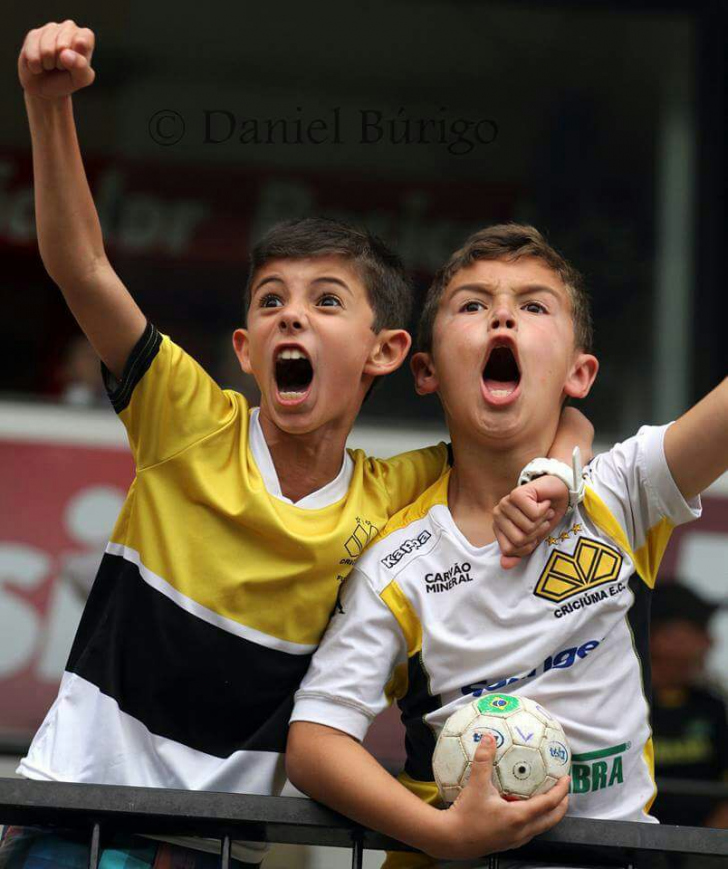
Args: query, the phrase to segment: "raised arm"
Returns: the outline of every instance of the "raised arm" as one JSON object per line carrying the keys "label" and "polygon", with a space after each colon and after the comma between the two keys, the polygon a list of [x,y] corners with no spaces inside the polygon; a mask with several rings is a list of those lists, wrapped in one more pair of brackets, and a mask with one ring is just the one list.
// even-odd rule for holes
{"label": "raised arm", "polygon": [[119,378],[130,353],[144,331],[147,320],[107,260],[99,220],[85,174],[74,121],[71,94],[91,84],[96,76],[90,64],[94,46],[94,35],[91,30],[79,27],[71,20],[61,24],[51,23],[27,34],[18,59],[18,73],[24,91],[32,143],[37,235],[41,257],[48,273],[60,288],[70,309],[95,350],[113,374]]}
{"label": "raised arm", "polygon": [[728,377],[667,429],[664,442],[665,457],[672,476],[684,498],[688,500],[701,493],[728,469]]}

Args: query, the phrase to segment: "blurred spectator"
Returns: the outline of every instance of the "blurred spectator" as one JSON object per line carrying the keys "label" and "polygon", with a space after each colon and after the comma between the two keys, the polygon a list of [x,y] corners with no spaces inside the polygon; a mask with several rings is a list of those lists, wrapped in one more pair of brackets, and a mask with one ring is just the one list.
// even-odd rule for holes
{"label": "blurred spectator", "polygon": [[[657,778],[677,778],[710,781],[725,781],[728,770],[728,721],[724,699],[704,685],[704,663],[711,646],[709,623],[716,608],[684,585],[664,581],[654,592],[652,607],[651,646],[653,690],[653,735],[655,751],[655,770]],[[661,794],[651,810],[661,823],[728,828],[728,803],[701,797]]]}
{"label": "blurred spectator", "polygon": [[61,386],[59,398],[62,403],[82,407],[110,407],[102,379],[99,358],[87,339],[82,335],[73,336],[65,349],[59,373]]}

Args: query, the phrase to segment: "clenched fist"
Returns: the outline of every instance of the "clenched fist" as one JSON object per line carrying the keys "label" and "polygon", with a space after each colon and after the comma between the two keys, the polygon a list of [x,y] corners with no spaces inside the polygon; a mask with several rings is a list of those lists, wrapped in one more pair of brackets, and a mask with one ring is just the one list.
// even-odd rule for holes
{"label": "clenched fist", "polygon": [[92,83],[96,75],[90,64],[95,42],[94,33],[89,29],[80,27],[70,19],[61,23],[49,23],[39,29],[31,30],[26,36],[18,60],[18,71],[21,84],[27,94],[45,99],[52,100],[67,96]]}

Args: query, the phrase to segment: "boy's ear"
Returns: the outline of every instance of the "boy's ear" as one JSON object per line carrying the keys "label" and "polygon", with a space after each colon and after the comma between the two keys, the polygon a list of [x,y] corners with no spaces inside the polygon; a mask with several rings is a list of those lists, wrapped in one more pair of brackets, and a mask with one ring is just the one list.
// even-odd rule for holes
{"label": "boy's ear", "polygon": [[374,376],[381,376],[391,373],[399,368],[405,360],[410,348],[412,340],[410,335],[407,331],[400,329],[394,330],[382,329],[377,335],[376,341],[370,353],[364,368],[364,373]]}
{"label": "boy's ear", "polygon": [[585,398],[588,394],[595,379],[599,368],[599,363],[596,357],[590,354],[582,353],[576,353],[571,372],[568,377],[564,387],[564,391],[567,396],[574,398]]}
{"label": "boy's ear", "polygon": [[240,363],[242,370],[247,374],[252,374],[252,368],[250,364],[249,349],[249,341],[247,329],[240,328],[235,330],[232,337],[232,341],[235,353]]}
{"label": "boy's ear", "polygon": [[422,352],[418,352],[413,355],[410,364],[411,369],[414,376],[416,392],[420,395],[432,394],[437,391],[439,385],[430,353]]}

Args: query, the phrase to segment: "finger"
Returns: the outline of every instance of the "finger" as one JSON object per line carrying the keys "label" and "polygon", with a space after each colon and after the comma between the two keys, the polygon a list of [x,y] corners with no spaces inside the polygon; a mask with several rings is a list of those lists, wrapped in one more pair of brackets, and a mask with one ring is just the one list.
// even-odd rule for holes
{"label": "finger", "polygon": [[63,51],[71,47],[73,37],[77,29],[77,25],[71,20],[66,20],[60,25],[56,40],[56,69],[60,70],[65,68],[61,60],[61,55]]}
{"label": "finger", "polygon": [[95,78],[95,71],[89,66],[89,62],[83,55],[71,50],[65,50],[63,53],[63,60],[64,66],[70,74],[73,85],[75,89],[80,88],[92,83]]}
{"label": "finger", "polygon": [[40,44],[41,30],[37,29],[29,32],[26,38],[21,54],[25,63],[30,71],[36,75],[42,73],[43,68],[40,56]]}
{"label": "finger", "polygon": [[505,554],[513,554],[512,550],[526,545],[529,541],[529,536],[508,517],[502,512],[497,520],[494,520],[494,534],[496,529],[507,545],[500,547]]}
{"label": "finger", "polygon": [[534,521],[542,517],[550,506],[550,500],[546,498],[539,500],[537,491],[532,485],[530,489],[528,485],[520,487],[512,492],[509,501]]}
{"label": "finger", "polygon": [[492,780],[494,758],[496,753],[496,746],[494,738],[487,732],[482,734],[481,740],[475,753],[471,765],[471,771],[467,787],[475,788],[489,792],[495,792],[495,787]]}
{"label": "finger", "polygon": [[509,498],[500,503],[500,509],[501,515],[506,517],[524,533],[528,533],[532,530],[534,523],[542,519],[543,510],[538,511],[538,506],[530,503],[517,504],[513,498]]}
{"label": "finger", "polygon": [[71,47],[76,51],[86,57],[90,64],[95,45],[95,36],[92,30],[88,28],[79,28],[74,37]]}
{"label": "finger", "polygon": [[505,570],[510,570],[516,567],[521,563],[521,557],[501,555],[500,561],[501,567]]}
{"label": "finger", "polygon": [[544,832],[550,829],[562,820],[566,814],[568,807],[568,799],[566,796],[559,805],[550,811],[541,815],[528,824],[524,829],[524,833],[531,838]]}
{"label": "finger", "polygon": [[500,515],[506,517],[517,527],[522,531],[526,539],[534,539],[541,533],[545,523],[553,521],[555,513],[550,507],[549,502],[544,502],[546,505],[545,509],[538,511],[542,514],[535,518],[531,518],[523,513],[516,504],[504,504],[502,509]]}
{"label": "finger", "polygon": [[547,792],[514,804],[514,811],[520,813],[521,823],[528,824],[554,811],[566,801],[568,802],[568,792],[570,780],[569,776],[564,776]]}
{"label": "finger", "polygon": [[543,538],[536,538],[509,553],[509,556],[514,557],[523,558],[529,556],[540,544]]}
{"label": "finger", "polygon": [[40,55],[42,66],[44,71],[49,71],[55,69],[56,63],[56,41],[59,29],[59,25],[55,23],[50,23],[43,28],[40,40]]}

